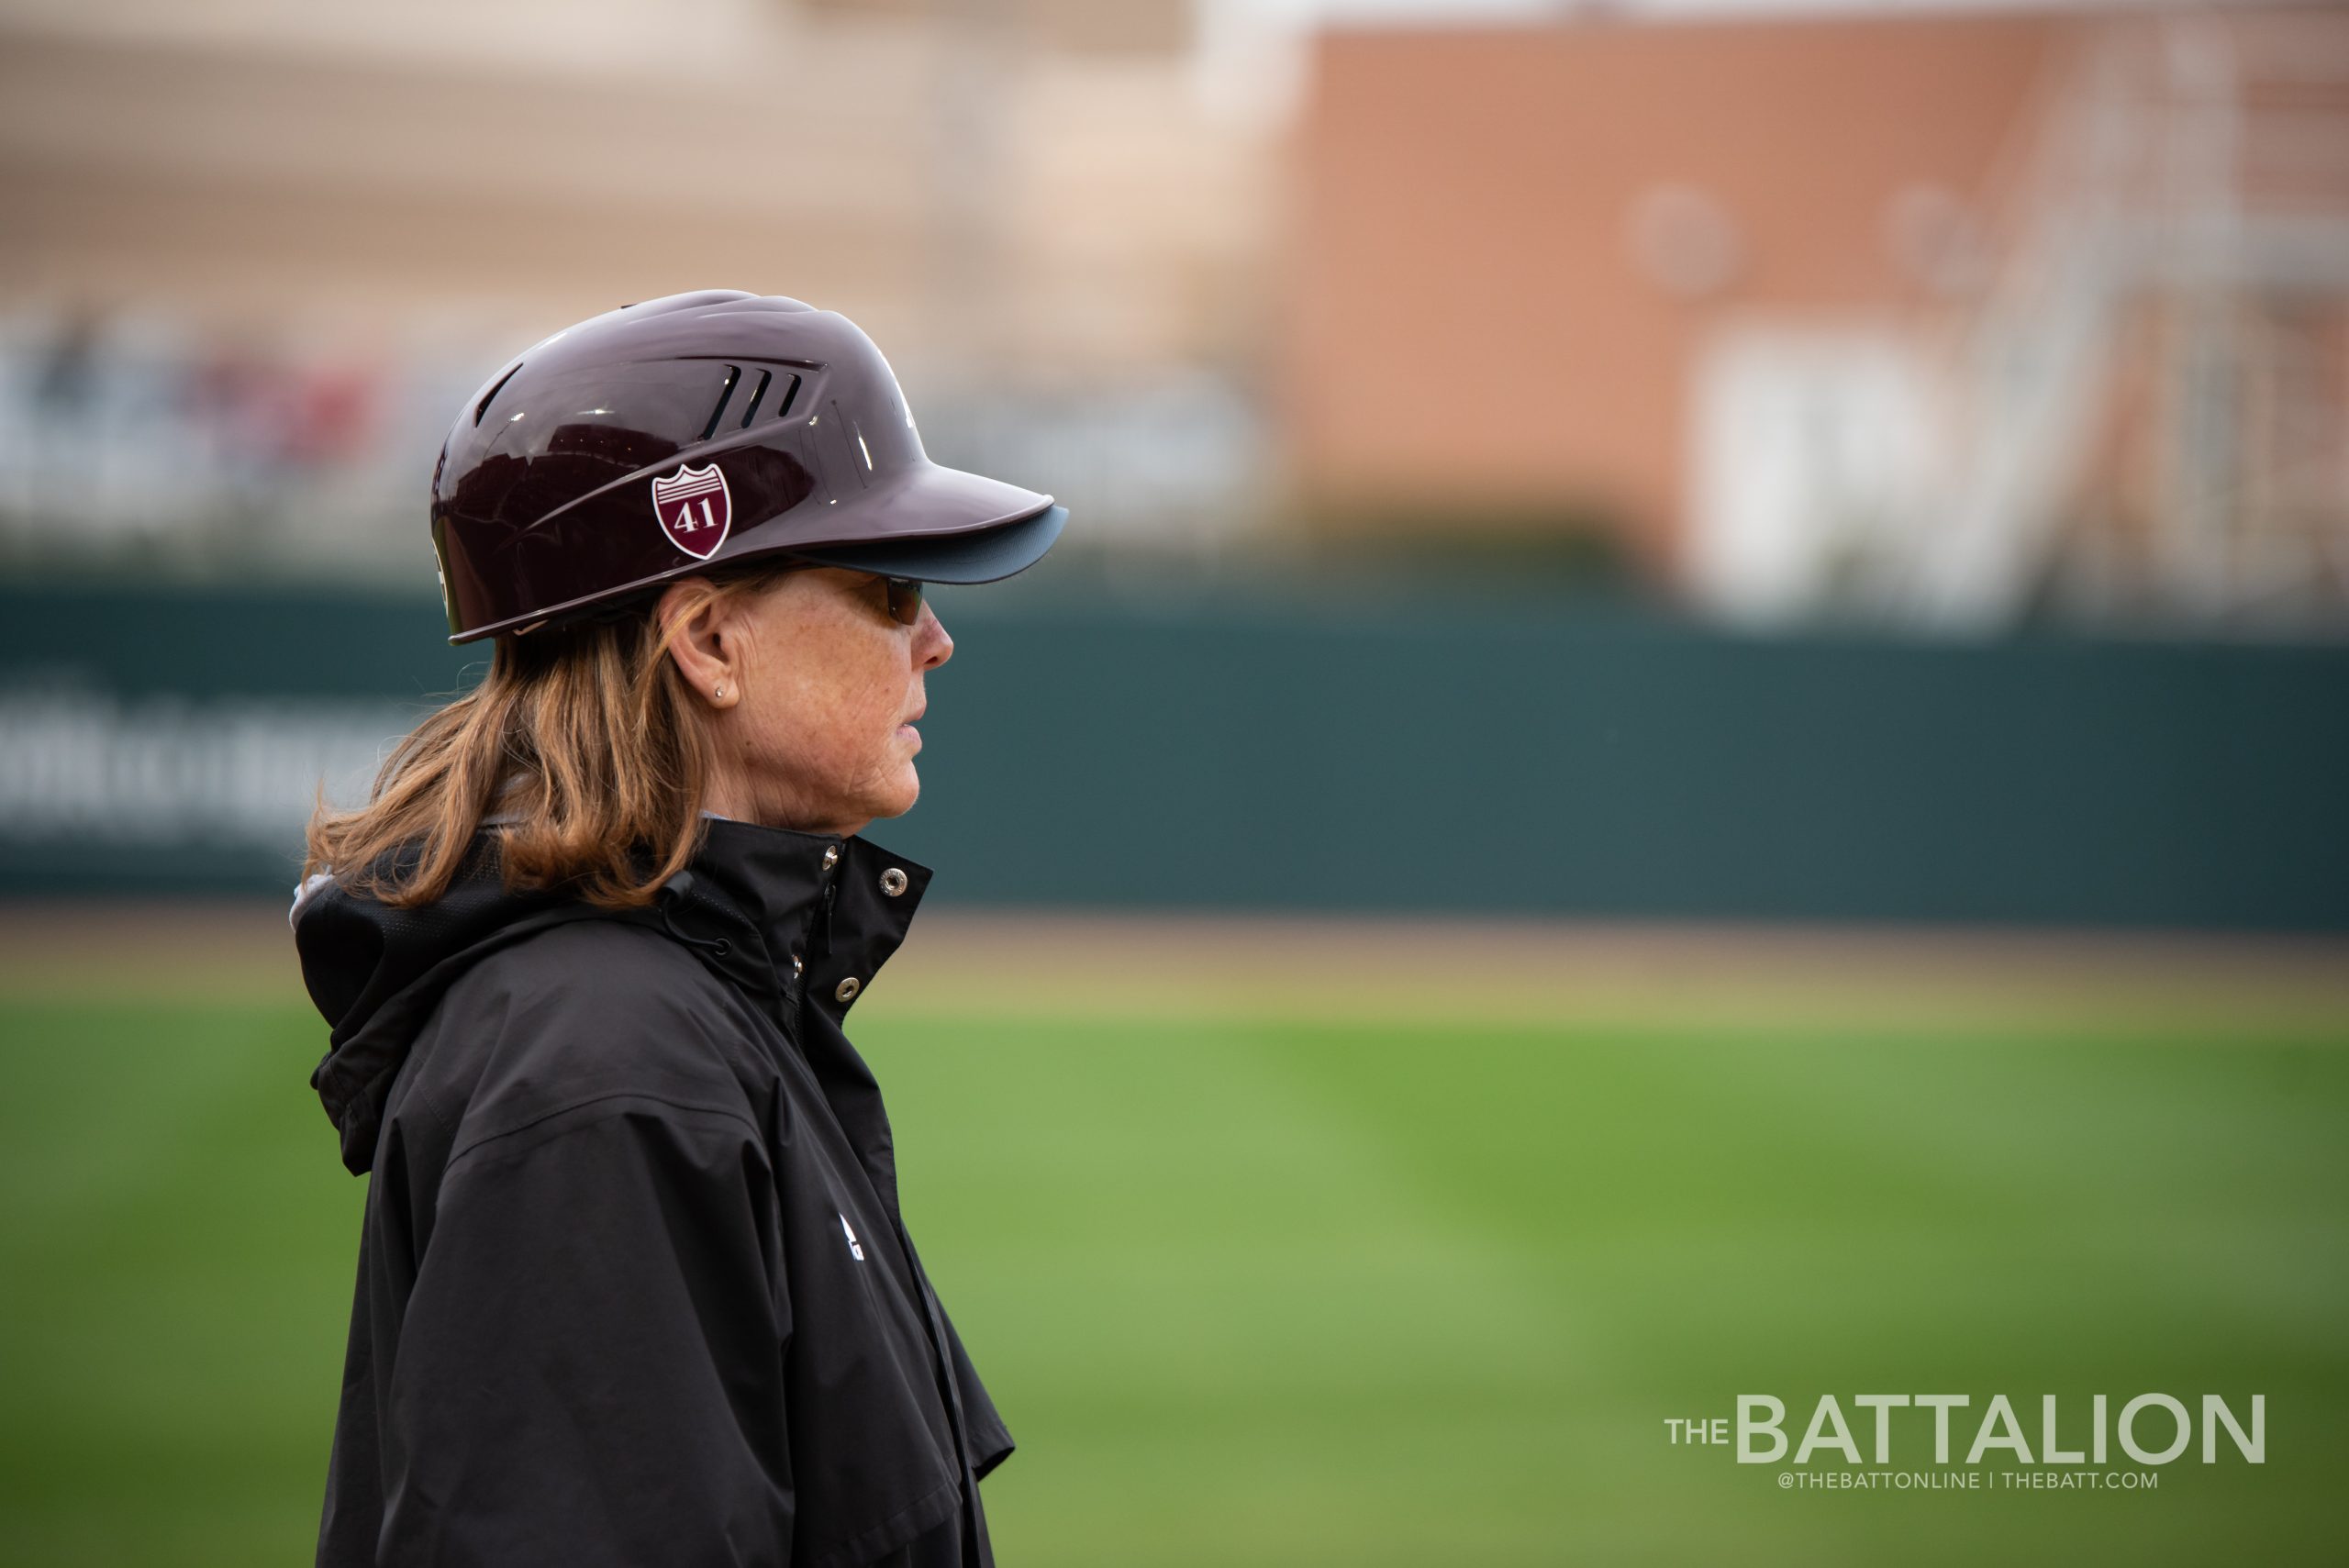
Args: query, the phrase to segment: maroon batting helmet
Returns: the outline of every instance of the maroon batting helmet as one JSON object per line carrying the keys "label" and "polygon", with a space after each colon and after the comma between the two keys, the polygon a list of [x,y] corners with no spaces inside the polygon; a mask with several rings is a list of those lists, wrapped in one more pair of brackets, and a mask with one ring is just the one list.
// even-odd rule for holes
{"label": "maroon batting helmet", "polygon": [[509,362],[463,407],[445,443],[435,476],[432,528],[453,643],[573,617],[694,572],[776,554],[934,583],[981,583],[1008,576],[1035,562],[1058,537],[1067,514],[1049,495],[930,462],[892,369],[867,336],[846,317],[785,297],[707,290],[629,306],[554,334]]}

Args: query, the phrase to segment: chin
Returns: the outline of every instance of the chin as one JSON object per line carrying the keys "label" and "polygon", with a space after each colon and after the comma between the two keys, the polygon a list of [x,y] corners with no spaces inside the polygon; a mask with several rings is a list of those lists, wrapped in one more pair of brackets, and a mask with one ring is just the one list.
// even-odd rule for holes
{"label": "chin", "polygon": [[919,780],[909,765],[901,779],[876,802],[874,812],[875,817],[894,817],[901,816],[911,809],[918,800],[920,790]]}

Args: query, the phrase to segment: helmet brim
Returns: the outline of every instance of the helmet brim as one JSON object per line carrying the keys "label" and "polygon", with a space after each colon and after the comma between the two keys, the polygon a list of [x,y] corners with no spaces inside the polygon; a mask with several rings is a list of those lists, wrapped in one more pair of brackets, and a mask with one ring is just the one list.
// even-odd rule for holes
{"label": "helmet brim", "polygon": [[1041,558],[1060,536],[1069,514],[1065,506],[1048,505],[1039,512],[1001,524],[949,534],[891,538],[788,550],[789,555],[825,565],[946,584],[974,584],[1002,580],[1021,572]]}

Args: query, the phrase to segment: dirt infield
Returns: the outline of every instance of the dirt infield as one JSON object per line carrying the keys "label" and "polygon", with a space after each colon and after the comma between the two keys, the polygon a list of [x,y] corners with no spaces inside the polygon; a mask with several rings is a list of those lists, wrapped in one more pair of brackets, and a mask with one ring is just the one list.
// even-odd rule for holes
{"label": "dirt infield", "polygon": [[[867,1015],[970,1012],[1045,1015],[1272,1016],[1325,1018],[1607,1019],[1678,1024],[1722,1021],[1914,1029],[1997,1022],[2147,1026],[2239,1034],[2349,1030],[2349,938],[1675,924],[945,909],[925,913],[863,1007]],[[0,903],[0,995],[302,996],[282,906],[241,901],[171,903]]]}

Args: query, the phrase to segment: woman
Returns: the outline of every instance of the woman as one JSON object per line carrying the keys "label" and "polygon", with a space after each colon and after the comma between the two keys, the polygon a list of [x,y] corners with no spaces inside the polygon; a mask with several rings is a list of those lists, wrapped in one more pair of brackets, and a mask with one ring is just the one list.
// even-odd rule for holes
{"label": "woman", "polygon": [[977,1483],[1013,1445],[923,1272],[900,1218],[890,1131],[874,1081],[841,1031],[846,1012],[901,940],[931,873],[858,835],[914,804],[926,674],[952,652],[921,583],[995,581],[1038,560],[1065,518],[1048,496],[930,463],[887,363],[852,323],[791,300],[709,292],[646,303],[584,322],[525,352],[461,411],[436,474],[433,528],[454,641],[495,637],[486,678],[418,727],[387,762],[367,805],[317,817],[294,924],[308,986],[332,1030],[314,1079],[354,1173],[373,1172],[317,1561],[324,1564],[984,1564],[992,1562]]}

